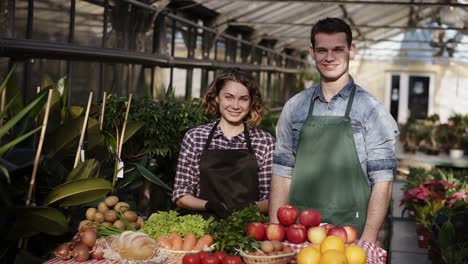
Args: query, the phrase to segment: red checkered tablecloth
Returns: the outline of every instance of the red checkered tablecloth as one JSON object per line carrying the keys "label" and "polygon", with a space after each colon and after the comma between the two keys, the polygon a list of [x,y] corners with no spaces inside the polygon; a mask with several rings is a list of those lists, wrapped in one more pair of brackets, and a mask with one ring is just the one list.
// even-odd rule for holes
{"label": "red checkered tablecloth", "polygon": [[[365,264],[385,264],[386,262],[387,256],[387,252],[373,243],[361,240],[356,241],[352,244],[356,244],[358,245],[366,252],[367,258],[367,263]],[[289,242],[285,241],[283,243],[284,246],[290,246],[296,253],[297,254],[301,249],[310,245],[312,243],[306,242],[305,242],[301,244],[293,244]],[[291,260],[290,264],[295,264],[296,262],[296,254]]]}
{"label": "red checkered tablecloth", "polygon": [[75,264],[79,263],[86,264],[114,264],[118,263],[117,261],[105,260],[96,260],[92,259],[85,262],[77,262],[72,259],[68,260],[65,261],[58,258],[54,258],[43,263],[46,264]]}
{"label": "red checkered tablecloth", "polygon": [[[58,258],[54,258],[43,263],[44,264],[116,264],[120,263],[118,261],[106,260],[95,260],[91,259],[85,262],[77,262],[72,259],[65,261]],[[166,264],[177,264],[177,261],[167,261],[163,263]]]}

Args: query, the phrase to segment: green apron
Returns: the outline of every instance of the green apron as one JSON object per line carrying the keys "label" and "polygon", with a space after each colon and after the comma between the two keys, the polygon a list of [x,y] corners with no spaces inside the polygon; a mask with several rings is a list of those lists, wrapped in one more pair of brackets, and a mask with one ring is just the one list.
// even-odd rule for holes
{"label": "green apron", "polygon": [[366,221],[368,200],[370,196],[370,189],[360,163],[356,149],[349,115],[356,89],[354,85],[348,100],[345,116],[313,116],[314,100],[312,99],[307,119],[304,123],[300,134],[294,170],[289,197],[289,203],[295,206],[300,210],[309,209],[315,209],[320,211],[322,215],[322,222],[330,223],[336,226],[353,225],[361,235]]}

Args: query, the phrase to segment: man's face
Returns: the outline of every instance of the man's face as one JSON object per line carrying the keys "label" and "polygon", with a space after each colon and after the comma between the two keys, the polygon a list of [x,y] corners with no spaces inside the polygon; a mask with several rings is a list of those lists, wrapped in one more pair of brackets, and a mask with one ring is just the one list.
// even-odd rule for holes
{"label": "man's face", "polygon": [[349,60],[354,57],[356,49],[353,43],[349,48],[346,39],[346,35],[343,31],[339,33],[334,33],[330,34],[322,33],[315,34],[315,47],[310,49],[311,54],[316,64],[316,68],[320,74],[323,81],[332,82],[337,81],[344,76],[348,76]]}

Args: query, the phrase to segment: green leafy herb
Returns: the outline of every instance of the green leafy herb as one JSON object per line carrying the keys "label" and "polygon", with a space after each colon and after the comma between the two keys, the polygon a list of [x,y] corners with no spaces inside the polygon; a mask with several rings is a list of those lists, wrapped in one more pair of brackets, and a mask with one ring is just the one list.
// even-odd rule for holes
{"label": "green leafy herb", "polygon": [[238,211],[237,211],[227,218],[219,221],[211,222],[209,232],[213,237],[216,245],[215,249],[231,254],[237,254],[237,249],[248,250],[260,247],[253,237],[247,236],[246,231],[247,224],[251,222],[266,222],[267,218],[265,215],[261,214],[257,206],[253,205]]}

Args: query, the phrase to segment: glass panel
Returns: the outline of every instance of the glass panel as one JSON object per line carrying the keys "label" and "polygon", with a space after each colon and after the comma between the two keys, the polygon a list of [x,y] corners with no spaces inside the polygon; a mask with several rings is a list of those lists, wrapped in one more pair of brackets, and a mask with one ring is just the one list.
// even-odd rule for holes
{"label": "glass panel", "polygon": [[104,20],[104,7],[98,5],[90,4],[89,2],[82,0],[77,0],[76,3],[75,28],[75,32],[74,43],[78,45],[88,46],[101,47],[103,34]]}
{"label": "glass panel", "polygon": [[33,30],[32,38],[35,40],[41,40],[51,42],[65,43],[68,42],[69,33],[70,11],[70,0],[61,0],[49,1],[43,0],[41,1],[34,1],[34,7]]}
{"label": "glass panel", "polygon": [[188,50],[185,43],[186,42],[185,38],[187,37],[187,27],[180,27],[179,25],[181,24],[177,23],[178,26],[176,32],[175,41],[175,57],[180,57],[184,58],[188,57]]}
{"label": "glass panel", "polygon": [[70,92],[70,99],[72,105],[86,105],[87,103],[90,91],[93,91],[93,102],[99,101],[98,100],[103,97],[100,93],[100,77],[99,79],[100,68],[99,63],[79,62],[71,62],[71,70],[69,86]]}
{"label": "glass panel", "polygon": [[174,67],[173,76],[173,87],[175,91],[175,96],[180,97],[178,96],[182,97],[185,96],[186,80],[187,72],[185,69],[175,68]]}
{"label": "glass panel", "polygon": [[194,70],[193,68],[193,72],[192,91],[192,97],[195,98],[200,98],[201,96],[200,91],[201,93],[201,69],[197,68],[195,68]]}
{"label": "glass panel", "polygon": [[15,3],[15,20],[14,24],[15,28],[13,34],[14,34],[14,38],[19,39],[25,39],[26,37],[27,26],[28,6],[28,0],[16,0]]}

